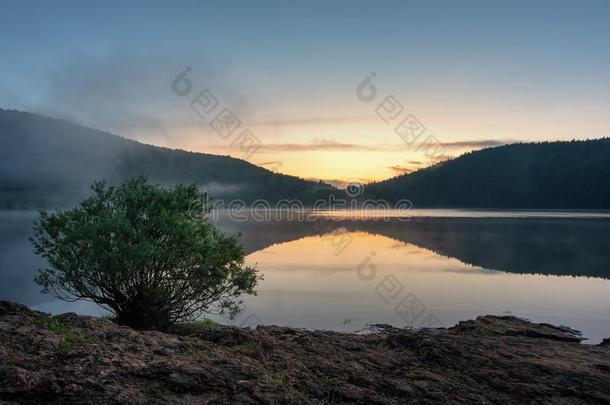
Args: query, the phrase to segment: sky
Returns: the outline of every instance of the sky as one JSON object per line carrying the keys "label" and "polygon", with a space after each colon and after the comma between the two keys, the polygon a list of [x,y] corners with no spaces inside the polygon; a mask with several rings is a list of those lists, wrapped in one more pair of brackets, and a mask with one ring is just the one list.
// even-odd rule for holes
{"label": "sky", "polygon": [[[68,2],[3,1],[0,7],[0,106],[58,117],[154,145],[238,157],[278,172],[342,184],[349,181],[374,181],[413,171],[472,150],[514,142],[610,137],[610,1],[426,1],[188,2]],[[231,133],[214,130],[215,117],[226,117],[225,109],[241,124]],[[411,121],[417,119],[417,134],[402,138],[396,130],[403,120]],[[214,99],[202,112],[201,93]],[[246,149],[241,142],[245,130],[253,143]]]}

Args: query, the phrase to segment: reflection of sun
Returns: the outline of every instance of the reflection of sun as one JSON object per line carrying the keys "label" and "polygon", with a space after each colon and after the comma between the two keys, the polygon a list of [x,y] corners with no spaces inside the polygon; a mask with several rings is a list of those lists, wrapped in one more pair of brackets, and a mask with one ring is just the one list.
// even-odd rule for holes
{"label": "reflection of sun", "polygon": [[248,255],[248,262],[257,262],[261,268],[265,265],[279,268],[282,264],[292,268],[296,265],[301,265],[305,267],[336,266],[344,267],[348,263],[356,265],[373,252],[375,257],[375,263],[379,266],[393,266],[398,265],[411,268],[425,270],[438,261],[447,261],[430,251],[380,235],[372,234],[362,231],[346,233],[351,237],[352,242],[340,254],[336,254],[332,242],[333,236],[326,235],[320,236],[310,236],[294,241],[273,245],[272,255],[269,248]]}
{"label": "reflection of sun", "polygon": [[[583,313],[606,324],[610,290],[610,282],[592,278],[514,274],[489,270],[465,264],[456,259],[441,256],[431,251],[406,243],[402,245],[392,238],[363,232],[347,232],[354,240],[341,254],[336,255],[328,237],[310,236],[284,243],[253,253],[246,258],[249,263],[256,263],[264,277],[258,288],[258,296],[248,297],[248,306],[275,316],[277,323],[289,324],[300,320],[306,325],[331,315],[339,318],[345,314],[369,314],[371,322],[393,322],[399,326],[401,321],[394,310],[402,299],[412,294],[425,305],[427,313],[432,313],[448,325],[486,313],[498,313],[508,310],[520,315],[541,321],[563,317],[583,319]],[[384,299],[379,295],[389,279],[396,288],[392,290],[392,299]],[[358,265],[373,276],[366,280],[359,276]]]}

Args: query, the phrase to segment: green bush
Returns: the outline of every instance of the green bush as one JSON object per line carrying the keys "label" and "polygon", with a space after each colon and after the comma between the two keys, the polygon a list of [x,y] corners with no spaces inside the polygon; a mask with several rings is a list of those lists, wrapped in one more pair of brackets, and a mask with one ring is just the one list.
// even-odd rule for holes
{"label": "green bush", "polygon": [[47,260],[48,266],[39,270],[36,280],[44,292],[66,301],[89,300],[111,311],[116,317],[117,322],[139,329],[167,330],[177,323],[195,319],[205,313],[218,313],[232,317],[239,311],[241,294],[252,294],[259,278],[256,268],[244,266],[244,253],[236,238],[224,235],[200,215],[193,215],[192,206],[207,206],[206,198],[195,185],[166,188],[150,184],[142,177],[131,179],[116,187],[98,181],[92,186],[93,196],[85,200],[77,208],[49,213],[42,211],[34,226],[34,235],[31,239],[35,252]]}

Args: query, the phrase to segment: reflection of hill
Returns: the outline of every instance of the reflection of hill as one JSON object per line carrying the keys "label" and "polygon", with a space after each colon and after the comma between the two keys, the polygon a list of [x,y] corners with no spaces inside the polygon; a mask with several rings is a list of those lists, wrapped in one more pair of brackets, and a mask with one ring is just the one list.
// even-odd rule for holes
{"label": "reflection of hill", "polygon": [[339,221],[324,219],[313,222],[290,223],[285,221],[232,224],[229,228],[222,226],[229,231],[241,230],[243,234],[241,239],[248,253],[263,249],[273,244],[294,240],[306,236],[326,233],[341,226],[351,231],[364,231],[384,236],[431,250],[440,255],[455,258],[465,263],[484,268],[514,273],[584,276],[610,278],[610,220],[603,219],[513,218],[425,218],[422,222],[402,222],[395,219],[386,222],[381,220]]}
{"label": "reflection of hill", "polygon": [[278,220],[255,222],[256,221],[236,222],[224,219],[214,223],[225,232],[232,234],[242,233],[239,239],[247,254],[262,250],[272,245],[296,240],[307,236],[320,235],[330,232],[338,227],[337,222],[324,220],[309,222],[296,222],[284,220]]}
{"label": "reflection of hill", "polygon": [[347,225],[346,229],[361,230],[375,233],[431,250],[438,254],[458,259],[465,263],[485,268],[515,273],[535,273],[553,275],[591,276],[595,277],[610,278],[610,220],[596,219],[556,219],[530,218],[526,219],[508,218],[425,218],[422,223],[412,222],[405,223],[398,221],[382,222],[364,221]]}
{"label": "reflection of hill", "polygon": [[[387,222],[380,220],[362,220],[358,221],[321,219],[311,222],[270,221],[266,222],[235,222],[224,220],[216,222],[226,233],[242,233],[240,240],[248,254],[261,250],[274,244],[292,241],[308,236],[321,235],[340,228],[377,234],[433,251],[438,254],[457,259],[465,263],[480,267],[514,273],[536,273],[553,275],[591,276],[610,279],[610,220],[566,219],[423,218],[423,222],[402,222],[394,219]],[[3,213],[0,224],[0,299],[8,299],[34,306],[51,299],[47,296],[40,295],[38,286],[32,281],[37,270],[43,263],[41,259],[33,255],[28,239],[35,213],[15,213]]]}

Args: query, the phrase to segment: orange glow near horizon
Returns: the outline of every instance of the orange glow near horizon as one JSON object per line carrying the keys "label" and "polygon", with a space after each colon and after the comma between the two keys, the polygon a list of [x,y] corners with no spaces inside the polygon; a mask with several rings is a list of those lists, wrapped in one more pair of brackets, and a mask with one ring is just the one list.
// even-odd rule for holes
{"label": "orange glow near horizon", "polygon": [[[583,138],[573,127],[566,127],[561,131],[528,112],[498,112],[506,106],[478,103],[449,107],[422,103],[414,105],[413,111],[418,111],[418,118],[426,128],[426,132],[411,145],[407,145],[395,132],[395,124],[386,124],[375,112],[376,105],[361,103],[353,98],[345,101],[346,107],[317,106],[308,110],[303,105],[301,110],[286,106],[274,108],[279,118],[265,118],[255,114],[243,123],[242,129],[249,129],[262,143],[261,148],[246,160],[276,172],[308,179],[323,180],[336,185],[350,181],[366,182],[379,181],[417,170],[470,151],[490,146],[490,142],[498,144],[520,141],[566,140]],[[209,129],[209,123],[196,117],[196,121],[181,125],[177,120],[173,129],[156,137],[148,131],[130,135],[142,142],[190,151],[244,158],[243,152],[228,139],[223,139]],[[431,134],[446,147],[434,156],[427,156],[420,146]],[[591,133],[603,135],[603,123],[591,120]],[[528,131],[515,131],[515,123]],[[331,110],[335,117],[329,116]]]}
{"label": "orange glow near horizon", "polygon": [[[430,166],[438,161],[457,156],[473,148],[447,148],[441,153],[433,157],[428,157],[418,142],[412,145],[407,145],[394,133],[392,128],[374,122],[367,124],[295,125],[276,128],[263,126],[254,128],[253,132],[261,139],[262,145],[260,149],[246,160],[252,163],[278,173],[296,176],[307,179],[323,180],[335,184],[339,184],[350,181],[369,182],[382,180]],[[243,158],[243,153],[239,148],[209,132],[202,132],[206,127],[184,130],[172,138],[156,139],[155,145],[197,152],[231,156],[235,158]],[[139,141],[146,142],[146,137],[136,137]],[[315,133],[317,137],[312,137],[310,133]],[[372,132],[378,136],[369,136]],[[422,136],[422,141],[428,136]]]}

